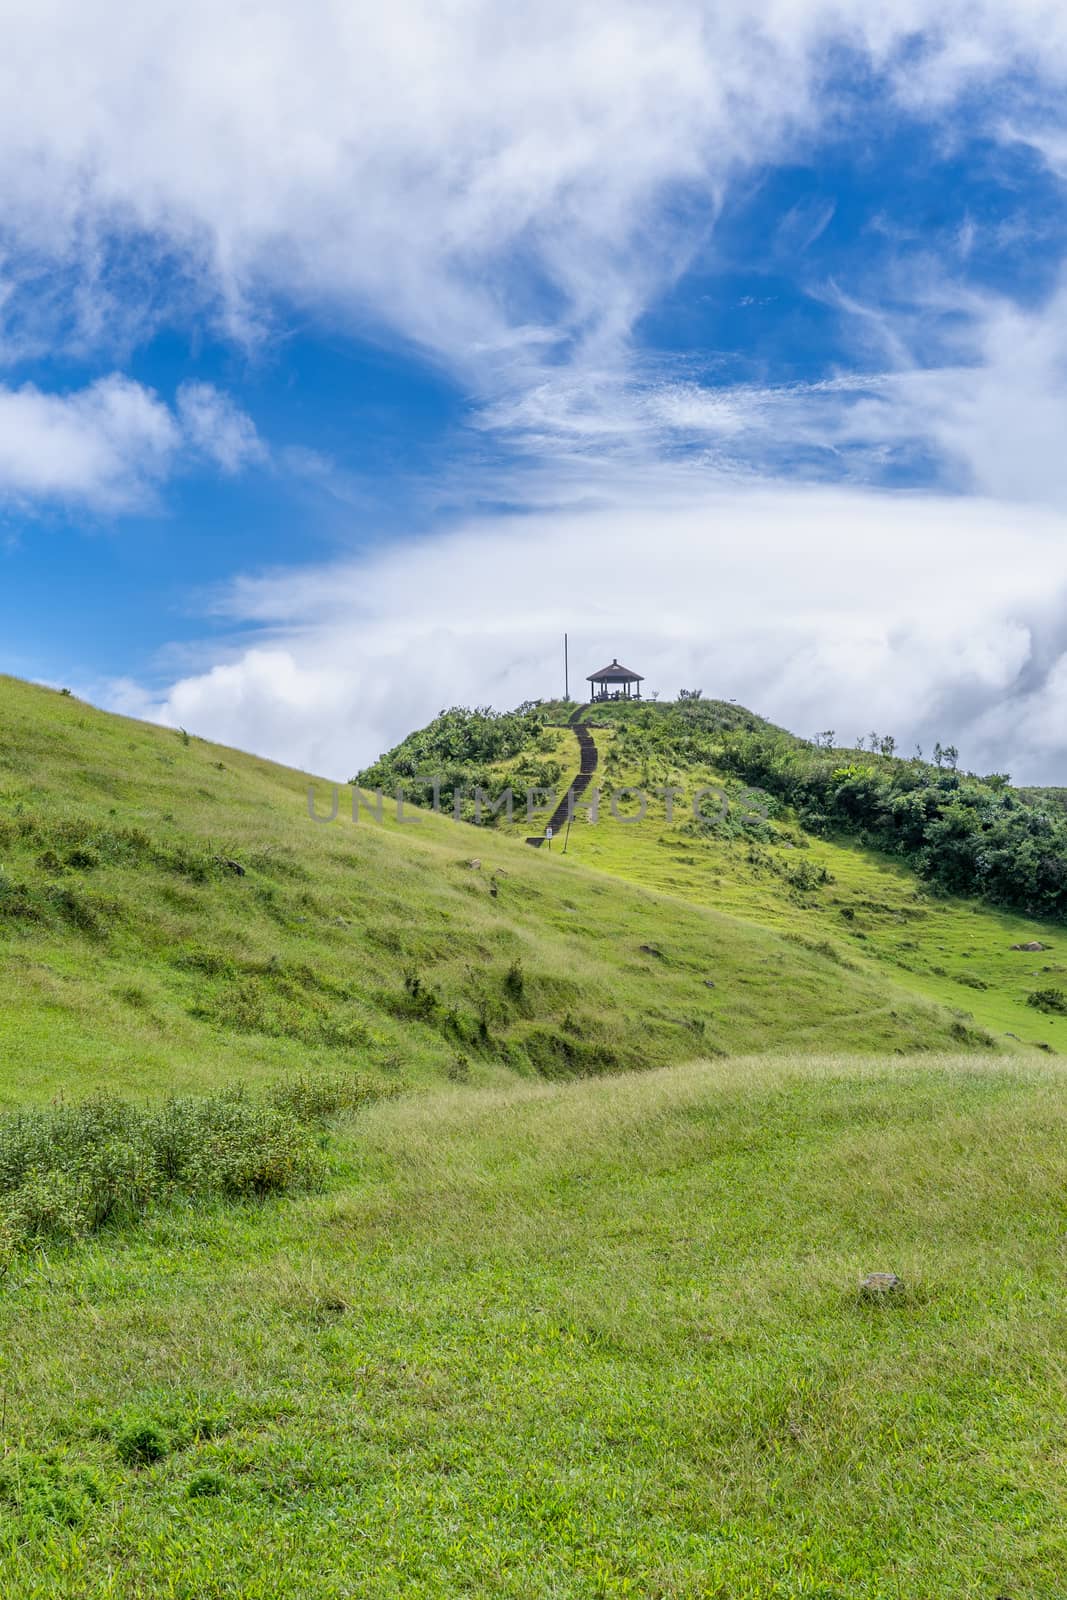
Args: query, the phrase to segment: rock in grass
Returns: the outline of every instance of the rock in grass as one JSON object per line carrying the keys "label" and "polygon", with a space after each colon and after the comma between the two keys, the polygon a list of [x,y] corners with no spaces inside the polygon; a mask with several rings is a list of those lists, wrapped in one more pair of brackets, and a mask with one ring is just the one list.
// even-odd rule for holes
{"label": "rock in grass", "polygon": [[889,1272],[877,1272],[869,1274],[862,1279],[860,1286],[860,1293],[865,1299],[881,1300],[899,1293],[903,1288],[903,1282],[896,1274]]}
{"label": "rock in grass", "polygon": [[1011,947],[1013,951],[1034,952],[1040,952],[1045,950],[1050,947],[1037,940],[1018,944],[1015,944]]}

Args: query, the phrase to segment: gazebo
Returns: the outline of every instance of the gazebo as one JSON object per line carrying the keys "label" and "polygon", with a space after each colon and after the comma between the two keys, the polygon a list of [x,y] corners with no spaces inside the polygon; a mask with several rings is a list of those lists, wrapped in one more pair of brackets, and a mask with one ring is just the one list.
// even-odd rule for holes
{"label": "gazebo", "polygon": [[643,677],[621,665],[616,657],[608,666],[589,676],[587,680],[592,685],[591,697],[592,701],[600,701],[636,698],[640,699],[640,687]]}

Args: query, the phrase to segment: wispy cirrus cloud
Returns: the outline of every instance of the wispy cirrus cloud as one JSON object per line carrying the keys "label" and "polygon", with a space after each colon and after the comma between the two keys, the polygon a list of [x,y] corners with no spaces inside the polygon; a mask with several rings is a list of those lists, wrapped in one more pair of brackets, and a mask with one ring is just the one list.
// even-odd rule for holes
{"label": "wispy cirrus cloud", "polygon": [[[445,9],[426,0],[401,0],[389,7],[311,0],[297,14],[280,0],[239,7],[198,1],[150,8],[132,29],[114,5],[55,0],[9,18],[0,70],[0,187],[10,272],[17,282],[19,255],[82,267],[83,322],[117,279],[125,308],[157,303],[162,277],[184,298],[192,282],[233,328],[247,332],[272,291],[417,342],[490,390],[578,347],[595,355],[627,335],[650,300],[692,257],[734,176],[786,156],[870,102],[872,73],[882,98],[939,117],[972,88],[1022,72],[1057,88],[1067,75],[1067,22],[1061,7],[1041,0],[900,0],[875,10],[860,0],[757,1],[551,0],[536,8],[485,0]],[[795,225],[810,240],[821,218],[804,216]]]}
{"label": "wispy cirrus cloud", "polygon": [[253,422],[235,403],[232,398],[209,383],[200,381],[183,383],[178,390],[176,400],[177,417],[189,445],[227,474],[234,474],[246,466],[265,461],[267,453]]}

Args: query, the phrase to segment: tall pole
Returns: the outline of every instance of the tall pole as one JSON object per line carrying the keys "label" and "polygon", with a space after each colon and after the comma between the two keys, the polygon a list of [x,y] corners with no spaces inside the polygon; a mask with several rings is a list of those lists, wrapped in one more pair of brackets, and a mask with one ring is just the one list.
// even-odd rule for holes
{"label": "tall pole", "polygon": [[565,631],[564,638],[564,655],[565,677],[565,700],[569,702],[569,672],[568,649],[568,637]]}

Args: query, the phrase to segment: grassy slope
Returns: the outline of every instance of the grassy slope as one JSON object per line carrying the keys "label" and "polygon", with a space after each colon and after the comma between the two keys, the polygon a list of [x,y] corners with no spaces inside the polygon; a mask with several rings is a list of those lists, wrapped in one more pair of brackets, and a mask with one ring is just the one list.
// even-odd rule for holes
{"label": "grassy slope", "polygon": [[[792,901],[772,871],[750,876],[742,848],[628,831],[630,883],[593,868],[624,830],[587,830],[564,858],[435,819],[411,828],[311,824],[301,775],[4,680],[0,682],[0,1020],[4,1095],[11,1100],[104,1083],[137,1093],[354,1062],[424,1088],[336,1125],[326,1192],[253,1206],[173,1207],[77,1249],[15,1264],[0,1293],[0,1594],[119,1600],[340,1600],[344,1596],[723,1597],[732,1600],[927,1600],[930,1595],[1052,1600],[1067,1588],[1063,1493],[1063,1257],[1067,1106],[1059,1063],[1038,1057],[814,1058],[811,1048],[936,1046],[960,1019],[895,987],[866,950],[853,967],[785,938],[771,924],[817,945],[839,910]],[[791,1041],[796,1052],[564,1084],[536,1082],[531,1055],[548,1037],[614,1051],[621,1066]],[[881,912],[856,907],[871,944],[910,935],[887,905],[897,876],[858,854],[854,882],[835,858],[833,894],[877,883]],[[486,1016],[490,1041],[468,1047],[475,1086],[436,1084],[460,1052],[439,1011]],[[151,1424],[167,1451],[153,1466],[128,1465],[116,1441],[136,1422]],[[897,1304],[869,1307],[854,1292],[862,1272],[895,1269],[908,1286]],[[444,1004],[419,1021],[402,974],[415,968]],[[941,918],[900,876],[900,912]],[[950,906],[943,915],[991,928],[984,912]],[[712,887],[749,921],[706,905]],[[526,973],[521,996],[505,980],[517,957]]]}
{"label": "grassy slope", "polygon": [[[728,1597],[733,1600],[1053,1599],[1067,1590],[1064,1488],[1064,1195],[1067,1191],[1067,1106],[1059,1064],[930,1058],[889,1063],[810,1059],[733,1061],[579,1084],[442,1090],[373,1108],[337,1137],[338,1162],[328,1194],[251,1209],[156,1217],[143,1229],[20,1271],[0,1296],[5,1448],[0,1467],[0,1592],[31,1600],[74,1595],[129,1600],[340,1600],[344,1596]],[[112,1439],[132,1418],[152,1421],[174,1446],[156,1466],[124,1466]],[[895,1269],[907,1283],[899,1304],[867,1307],[854,1292],[863,1272]]]}
{"label": "grassy slope", "polygon": [[[875,1050],[950,1047],[958,1019],[875,972],[849,969],[829,956],[694,902],[691,895],[615,881],[502,836],[426,816],[415,826],[311,822],[306,812],[306,777],[256,758],[99,712],[57,694],[4,678],[0,683],[0,1046],[4,1067],[0,1093],[8,1102],[105,1083],[126,1092],[193,1087],[351,1061],[412,1082],[456,1070],[489,1080],[510,1069],[551,1076],[668,1063],[702,1052],[784,1048]],[[506,977],[516,960],[525,974],[520,995]]]}
{"label": "grassy slope", "polygon": [[[680,826],[667,827],[661,803],[652,802],[644,822],[614,823],[605,802],[598,825],[593,828],[580,807],[568,842],[566,858],[693,903],[710,906],[753,924],[816,943],[828,940],[865,973],[884,975],[920,994],[965,1014],[964,1021],[988,1030],[1010,1047],[1015,1039],[1067,1051],[1067,1017],[1041,1014],[1025,1003],[1033,989],[1063,986],[1067,972],[1067,933],[1061,926],[961,899],[931,895],[903,863],[845,840],[825,840],[806,835],[784,811],[777,844],[753,853],[747,841],[700,835]],[[601,726],[594,731],[600,757],[598,780],[604,789],[642,782],[642,773],[610,760],[618,730]],[[803,862],[826,870],[833,882],[798,892],[783,875]],[[691,794],[699,784],[725,781],[709,769],[674,772],[672,779]],[[568,776],[577,770],[578,752],[573,733],[560,729],[558,754]],[[1011,950],[1012,945],[1037,940],[1049,948],[1039,955]],[[524,821],[512,830],[516,836],[530,831]],[[563,843],[556,841],[552,852],[558,857]],[[682,801],[676,817],[688,816]]]}

